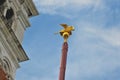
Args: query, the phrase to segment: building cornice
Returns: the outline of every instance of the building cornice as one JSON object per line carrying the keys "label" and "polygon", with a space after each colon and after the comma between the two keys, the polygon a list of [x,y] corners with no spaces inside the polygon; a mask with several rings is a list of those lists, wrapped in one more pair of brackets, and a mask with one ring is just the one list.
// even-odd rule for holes
{"label": "building cornice", "polygon": [[36,8],[32,0],[25,0],[25,3],[30,10],[32,14],[32,16],[35,16],[39,14],[39,13]]}
{"label": "building cornice", "polygon": [[[15,54],[17,58],[18,62],[22,62],[28,60],[29,60],[29,59],[24,50],[21,44],[18,40],[16,36],[11,28],[8,27],[10,26],[6,26],[3,18],[2,21],[0,18],[0,24],[2,24],[2,27],[0,26],[2,30],[1,30],[5,38],[6,40],[7,38],[6,42],[7,40],[7,44],[8,42],[11,47],[15,52]],[[1,18],[3,16],[1,15],[0,15]]]}

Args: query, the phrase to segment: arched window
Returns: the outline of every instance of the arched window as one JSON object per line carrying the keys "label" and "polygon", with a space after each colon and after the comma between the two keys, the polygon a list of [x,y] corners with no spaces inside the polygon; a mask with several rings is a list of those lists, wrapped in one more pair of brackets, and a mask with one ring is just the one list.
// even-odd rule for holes
{"label": "arched window", "polygon": [[6,15],[7,16],[5,16],[7,20],[9,20],[14,16],[14,12],[12,8],[11,8],[7,10]]}
{"label": "arched window", "polygon": [[5,17],[7,22],[6,21],[7,27],[11,28],[9,27],[11,27],[13,22],[14,12],[12,8],[11,8],[7,10],[6,13]]}

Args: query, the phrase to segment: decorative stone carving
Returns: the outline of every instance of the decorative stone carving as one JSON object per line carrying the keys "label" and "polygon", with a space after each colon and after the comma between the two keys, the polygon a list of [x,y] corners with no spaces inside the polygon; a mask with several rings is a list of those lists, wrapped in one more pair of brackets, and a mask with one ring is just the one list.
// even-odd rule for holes
{"label": "decorative stone carving", "polygon": [[7,57],[3,57],[1,54],[0,61],[0,80],[13,80],[10,74],[11,74],[12,70],[11,72],[12,69],[12,67],[10,63],[10,62]]}
{"label": "decorative stone carving", "polygon": [[24,2],[24,0],[17,0],[21,3],[19,4],[23,4]]}

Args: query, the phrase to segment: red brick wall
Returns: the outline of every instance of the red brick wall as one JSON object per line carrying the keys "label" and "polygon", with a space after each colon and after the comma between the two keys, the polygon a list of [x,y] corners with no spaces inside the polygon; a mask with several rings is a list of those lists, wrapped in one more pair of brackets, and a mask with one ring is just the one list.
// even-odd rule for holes
{"label": "red brick wall", "polygon": [[0,80],[7,80],[6,75],[2,68],[0,66]]}

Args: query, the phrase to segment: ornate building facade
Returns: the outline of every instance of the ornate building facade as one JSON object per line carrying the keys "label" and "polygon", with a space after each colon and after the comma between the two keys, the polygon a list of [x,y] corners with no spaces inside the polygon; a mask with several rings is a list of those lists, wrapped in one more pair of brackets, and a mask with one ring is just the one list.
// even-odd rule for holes
{"label": "ornate building facade", "polygon": [[38,13],[36,9],[32,0],[0,0],[0,80],[14,80],[16,71],[20,66],[19,63],[24,61],[29,60],[29,59],[24,50],[22,46],[22,43],[24,32],[30,25],[29,20],[28,22],[28,18],[30,18],[30,17],[38,15]]}

